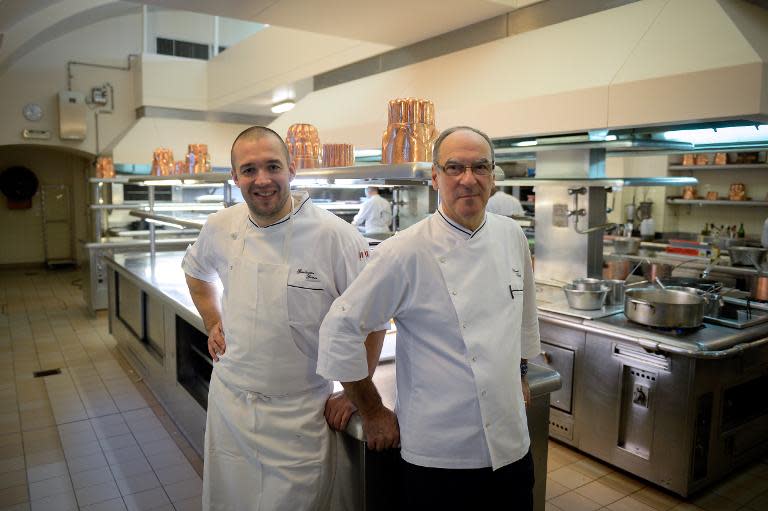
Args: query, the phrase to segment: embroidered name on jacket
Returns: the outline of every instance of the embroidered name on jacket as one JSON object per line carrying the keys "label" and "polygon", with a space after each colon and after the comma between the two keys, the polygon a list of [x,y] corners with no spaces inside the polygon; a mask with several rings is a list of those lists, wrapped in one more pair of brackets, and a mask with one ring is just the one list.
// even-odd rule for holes
{"label": "embroidered name on jacket", "polygon": [[309,270],[305,270],[301,268],[297,268],[297,274],[304,274],[305,276],[305,280],[310,281],[317,281],[320,280],[316,277],[315,272]]}

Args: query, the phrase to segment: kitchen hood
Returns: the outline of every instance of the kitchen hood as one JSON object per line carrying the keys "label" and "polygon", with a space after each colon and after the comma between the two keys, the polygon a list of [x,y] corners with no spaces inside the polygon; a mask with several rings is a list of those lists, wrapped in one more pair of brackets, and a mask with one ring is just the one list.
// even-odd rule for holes
{"label": "kitchen hood", "polygon": [[[624,130],[635,127],[666,126],[739,119],[757,123],[768,121],[768,10],[742,0],[644,0],[501,39],[439,57],[313,92],[298,102],[295,108],[275,120],[270,127],[283,134],[292,123],[311,123],[318,128],[323,143],[351,143],[360,148],[378,148],[387,121],[387,100],[400,97],[428,98],[435,103],[437,127],[441,129],[456,125],[470,125],[483,129],[494,139],[532,137],[559,134],[587,134],[596,130]],[[634,138],[626,149],[685,150],[685,143],[651,141]],[[627,146],[627,138],[616,140],[615,147]]]}

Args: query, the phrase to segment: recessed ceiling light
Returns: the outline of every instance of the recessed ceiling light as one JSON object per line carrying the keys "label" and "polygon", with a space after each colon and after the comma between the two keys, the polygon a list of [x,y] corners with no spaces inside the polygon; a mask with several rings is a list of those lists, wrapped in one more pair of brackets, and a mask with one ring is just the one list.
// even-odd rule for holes
{"label": "recessed ceiling light", "polygon": [[271,108],[272,112],[277,114],[286,112],[294,108],[295,104],[294,100],[288,99],[290,100],[284,100],[274,104]]}

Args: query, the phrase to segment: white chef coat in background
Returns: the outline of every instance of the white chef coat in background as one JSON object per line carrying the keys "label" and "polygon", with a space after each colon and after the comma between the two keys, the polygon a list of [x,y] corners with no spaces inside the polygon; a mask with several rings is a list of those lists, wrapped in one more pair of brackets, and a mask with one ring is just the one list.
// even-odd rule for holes
{"label": "white chef coat in background", "polygon": [[493,213],[505,216],[522,216],[526,214],[519,200],[516,198],[498,189],[495,194],[490,197],[486,206],[486,212]]}
{"label": "white chef coat in background", "polygon": [[333,305],[321,327],[318,373],[331,380],[357,381],[368,375],[363,340],[372,327],[392,316],[396,324],[397,397],[396,412],[400,428],[402,458],[411,464],[439,468],[498,468],[524,457],[530,446],[519,367],[520,359],[538,356],[540,347],[534,283],[527,240],[515,220],[489,214],[474,233],[451,221],[439,211],[379,245],[361,275]]}
{"label": "white chef coat in background", "polygon": [[220,279],[223,285],[223,326],[227,348],[212,373],[206,427],[203,508],[207,510],[248,510],[259,511],[320,509],[329,493],[332,478],[331,435],[323,415],[325,401],[330,393],[330,383],[315,373],[319,325],[331,304],[358,274],[368,257],[367,244],[355,229],[334,215],[314,206],[306,194],[295,196],[293,212],[276,223],[263,228],[250,221],[246,204],[234,206],[210,216],[194,245],[189,248],[183,262],[184,271],[193,277],[210,282]]}
{"label": "white chef coat in background", "polygon": [[356,226],[363,225],[365,234],[375,234],[391,232],[390,228],[392,220],[391,203],[379,195],[375,194],[366,200],[363,204],[357,215],[353,218],[352,224]]}

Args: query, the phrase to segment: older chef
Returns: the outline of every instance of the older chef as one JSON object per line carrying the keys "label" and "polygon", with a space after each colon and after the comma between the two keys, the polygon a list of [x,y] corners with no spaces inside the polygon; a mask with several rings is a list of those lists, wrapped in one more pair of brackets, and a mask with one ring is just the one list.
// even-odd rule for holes
{"label": "older chef", "polygon": [[[357,280],[335,301],[321,327],[318,374],[342,381],[351,400],[357,404],[370,449],[400,446],[403,461],[403,505],[404,509],[471,509],[479,496],[507,503],[515,509],[532,509],[533,468],[525,412],[527,359],[540,353],[534,282],[527,240],[515,220],[484,213],[493,182],[493,145],[484,133],[469,127],[454,127],[440,134],[433,149],[432,186],[440,192],[441,203],[436,213],[381,244]],[[384,406],[368,374],[363,341],[373,326],[393,317],[397,327],[396,363],[397,397],[395,414]]]}
{"label": "older chef", "polygon": [[[277,133],[263,127],[252,127],[239,134],[232,147],[232,176],[246,202],[211,215],[182,262],[190,293],[209,333],[209,350],[215,362],[209,390],[205,445],[203,508],[213,510],[322,510],[330,485],[329,448],[330,432],[323,415],[332,384],[315,373],[319,325],[331,304],[361,271],[368,257],[368,248],[359,232],[339,218],[315,206],[306,194],[292,195],[288,186],[296,173],[285,145]],[[224,287],[220,296],[218,280]]]}
{"label": "older chef", "polygon": [[525,212],[519,200],[515,197],[497,189],[494,184],[490,197],[486,206],[486,212],[493,213],[505,216],[524,216]]}
{"label": "older chef", "polygon": [[392,219],[391,204],[379,194],[378,188],[374,187],[366,187],[366,193],[367,199],[363,204],[357,215],[352,219],[352,225],[359,226],[364,226],[364,231],[366,235],[391,233],[390,226]]}

